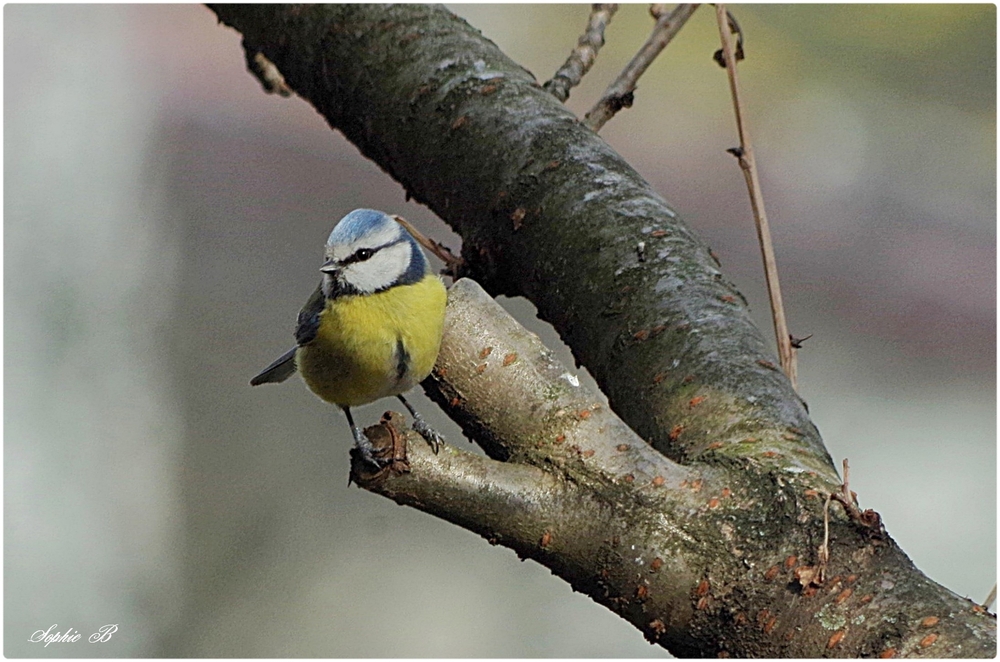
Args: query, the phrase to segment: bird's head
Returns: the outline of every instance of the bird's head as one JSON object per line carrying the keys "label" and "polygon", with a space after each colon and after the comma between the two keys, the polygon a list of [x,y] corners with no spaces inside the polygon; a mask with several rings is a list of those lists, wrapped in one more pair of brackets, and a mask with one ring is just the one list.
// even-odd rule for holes
{"label": "bird's head", "polygon": [[328,298],[346,295],[362,295],[376,293],[398,285],[416,283],[424,277],[428,270],[427,261],[419,245],[403,227],[384,212],[367,209],[357,209],[343,217],[330,234],[325,251],[325,261],[321,269],[323,273],[323,293]]}

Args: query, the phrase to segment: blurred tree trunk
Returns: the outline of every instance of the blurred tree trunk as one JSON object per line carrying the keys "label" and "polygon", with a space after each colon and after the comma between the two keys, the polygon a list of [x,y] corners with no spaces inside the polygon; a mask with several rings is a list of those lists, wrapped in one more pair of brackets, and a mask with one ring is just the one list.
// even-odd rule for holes
{"label": "blurred tree trunk", "polygon": [[[628,164],[477,30],[440,7],[417,5],[215,5],[220,20],[242,32],[249,62],[260,52],[276,65],[290,88],[312,104],[330,124],[463,236],[464,270],[492,294],[523,295],[552,323],[607,396],[614,412],[593,413],[593,395],[559,385],[558,369],[512,325],[492,313],[467,284],[449,305],[449,336],[429,391],[493,459],[484,459],[450,448],[437,457],[411,443],[411,472],[365,486],[458,523],[539,562],[640,628],[647,637],[681,656],[994,656],[995,619],[922,575],[882,529],[876,514],[829,507],[829,560],[822,559],[825,497],[840,491],[840,480],[802,401],[776,368],[742,296],[723,275],[707,247]],[[519,378],[475,379],[517,364]],[[491,394],[505,394],[489,407]]]}

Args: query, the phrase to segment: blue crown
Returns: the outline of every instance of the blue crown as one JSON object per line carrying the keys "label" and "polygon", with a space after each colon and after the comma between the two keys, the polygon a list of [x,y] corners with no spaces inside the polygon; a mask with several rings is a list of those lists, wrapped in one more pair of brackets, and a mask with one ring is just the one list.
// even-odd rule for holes
{"label": "blue crown", "polygon": [[386,227],[391,227],[399,230],[403,229],[393,219],[383,212],[369,209],[357,209],[344,216],[332,231],[328,239],[328,245],[353,243],[372,231]]}

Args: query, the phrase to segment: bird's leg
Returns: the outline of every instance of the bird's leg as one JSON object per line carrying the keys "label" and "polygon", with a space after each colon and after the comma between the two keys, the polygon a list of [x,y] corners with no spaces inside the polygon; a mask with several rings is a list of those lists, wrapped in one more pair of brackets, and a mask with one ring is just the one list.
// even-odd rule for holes
{"label": "bird's leg", "polygon": [[348,407],[342,407],[352,431],[356,447],[361,454],[364,461],[379,469],[388,462],[375,458],[373,453],[374,449],[371,442],[360,428],[355,423]]}
{"label": "bird's leg", "polygon": [[396,396],[408,410],[413,418],[413,429],[421,435],[425,439],[436,455],[440,446],[444,441],[443,436],[428,425],[422,417],[408,401],[404,398],[402,394]]}

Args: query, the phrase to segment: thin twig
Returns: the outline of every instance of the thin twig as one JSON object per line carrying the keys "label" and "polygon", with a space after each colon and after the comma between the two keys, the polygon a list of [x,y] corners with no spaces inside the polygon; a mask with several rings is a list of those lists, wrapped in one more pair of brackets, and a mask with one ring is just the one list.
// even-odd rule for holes
{"label": "thin twig", "polygon": [[725,5],[717,4],[716,11],[718,24],[734,107],[741,147],[729,151],[738,158],[749,192],[764,264],[765,275],[769,293],[780,364],[794,387],[797,391],[797,377],[796,354],[789,335],[782,300],[775,257],[749,132],[746,126],[742,101],[740,95],[735,56]]}
{"label": "thin twig", "polygon": [[825,572],[829,559],[829,507],[833,498],[832,494],[828,495],[824,505],[824,535],[823,542],[819,549],[818,558],[818,584],[822,584],[825,578]]}
{"label": "thin twig", "polygon": [[880,515],[872,509],[861,511],[858,505],[857,494],[850,490],[849,481],[849,463],[847,457],[843,461],[843,481],[838,489],[828,494],[824,506],[824,540],[818,551],[819,562],[818,569],[819,583],[821,584],[825,575],[825,569],[830,557],[829,546],[829,509],[831,502],[835,501],[841,504],[847,514],[851,519],[874,532],[873,536],[880,537],[885,535]]}
{"label": "thin twig", "polygon": [[837,501],[843,505],[847,513],[854,519],[867,524],[867,520],[865,515],[860,509],[857,504],[857,496],[849,489],[849,466],[848,459],[846,458],[842,462],[843,470],[843,481],[839,490],[831,494],[831,498]]}
{"label": "thin twig", "polygon": [[650,36],[637,53],[585,116],[584,123],[587,127],[596,132],[621,109],[632,105],[634,93],[637,81],[657,56],[670,42],[683,26],[697,8],[699,4],[678,4],[669,14],[665,12],[662,5],[656,4],[651,6],[651,12],[656,19],[656,23]]}
{"label": "thin twig", "polygon": [[599,51],[604,44],[604,32],[618,8],[618,4],[593,4],[586,31],[579,38],[578,43],[565,62],[549,81],[542,87],[564,103],[570,97],[570,89],[578,85],[595,61]]}
{"label": "thin twig", "polygon": [[995,582],[994,586],[985,601],[981,605],[984,609],[988,610],[993,604],[996,599],[997,593],[997,585]]}
{"label": "thin twig", "polygon": [[823,542],[818,551],[817,584],[822,585],[825,580],[826,569],[830,558],[829,545],[829,510],[831,502],[835,499],[843,505],[847,511],[849,502],[845,503],[842,499],[843,492],[848,492],[849,467],[846,457],[843,462],[844,472],[844,480],[838,492],[833,492],[827,495],[824,506],[824,535]]}
{"label": "thin twig", "polygon": [[[726,12],[727,20],[731,34],[735,34],[737,38],[734,52],[735,60],[738,62],[745,59],[744,47],[744,35],[735,17],[728,9]],[[713,55],[713,59],[723,68],[726,68],[726,61],[723,49],[719,48]]]}
{"label": "thin twig", "polygon": [[394,214],[392,218],[398,222],[423,246],[430,251],[445,263],[445,273],[455,278],[457,278],[464,263],[463,259],[454,255],[451,250],[439,242],[434,241],[425,236],[408,221],[402,217]]}
{"label": "thin twig", "polygon": [[799,338],[790,335],[790,342],[793,348],[797,350],[802,348],[802,343],[807,340],[813,337],[814,334],[809,334],[809,335]]}
{"label": "thin twig", "polygon": [[846,457],[843,461],[843,468],[844,480],[839,489],[831,494],[832,499],[840,503],[851,518],[864,526],[877,532],[879,536],[884,535],[884,530],[879,513],[871,509],[861,510],[858,504],[857,494],[849,488],[849,464]]}

